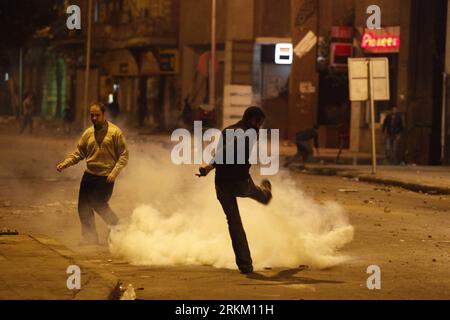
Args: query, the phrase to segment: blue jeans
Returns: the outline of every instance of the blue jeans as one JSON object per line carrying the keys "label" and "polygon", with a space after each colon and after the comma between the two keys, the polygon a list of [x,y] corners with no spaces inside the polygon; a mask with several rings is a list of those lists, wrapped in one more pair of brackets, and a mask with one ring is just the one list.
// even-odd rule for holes
{"label": "blue jeans", "polygon": [[399,145],[400,139],[400,135],[387,135],[386,138],[386,159],[390,165],[391,164],[395,165],[399,164],[398,156]]}

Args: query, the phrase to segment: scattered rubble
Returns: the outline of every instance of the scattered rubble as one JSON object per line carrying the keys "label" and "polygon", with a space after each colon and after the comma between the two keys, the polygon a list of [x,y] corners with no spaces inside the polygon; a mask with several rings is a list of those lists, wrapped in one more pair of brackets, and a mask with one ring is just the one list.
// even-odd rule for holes
{"label": "scattered rubble", "polygon": [[4,228],[0,230],[0,236],[9,235],[19,235],[19,232],[16,230],[11,230],[7,228]]}

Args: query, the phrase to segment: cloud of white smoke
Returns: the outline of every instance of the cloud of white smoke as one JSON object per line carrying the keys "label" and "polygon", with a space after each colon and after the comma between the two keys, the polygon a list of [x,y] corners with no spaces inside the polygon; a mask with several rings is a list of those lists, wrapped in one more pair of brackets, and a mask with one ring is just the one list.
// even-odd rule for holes
{"label": "cloud of white smoke", "polygon": [[[129,221],[111,231],[110,248],[112,254],[117,255],[136,265],[210,265],[220,268],[236,268],[235,261],[225,215],[216,197],[214,187],[214,174],[201,179],[194,176],[196,166],[176,166],[171,163],[169,149],[152,147],[152,156],[134,158],[127,169],[127,173],[121,182],[125,191],[139,194],[142,204],[135,209]],[[296,268],[300,265],[308,265],[314,268],[326,268],[345,262],[347,257],[340,255],[338,250],[353,240],[354,228],[350,225],[342,207],[335,203],[320,204],[304,194],[287,173],[281,173],[276,177],[272,177],[273,199],[269,206],[264,206],[249,199],[239,199],[238,202],[244,227],[246,231],[255,269],[260,270],[266,267]],[[259,177],[255,176],[255,184],[259,181]]]}

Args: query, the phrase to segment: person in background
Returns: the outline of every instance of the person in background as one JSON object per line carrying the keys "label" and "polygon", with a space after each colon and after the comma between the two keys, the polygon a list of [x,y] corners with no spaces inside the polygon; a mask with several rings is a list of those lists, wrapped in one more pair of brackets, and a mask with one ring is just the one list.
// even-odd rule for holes
{"label": "person in background", "polygon": [[113,100],[108,106],[108,111],[111,117],[111,120],[115,123],[116,123],[120,113],[120,106],[119,106],[117,94],[114,94],[114,96]]}
{"label": "person in background", "polygon": [[65,134],[70,134],[71,132],[71,126],[74,119],[74,112],[70,104],[67,104],[65,109],[64,110],[64,130]]}
{"label": "person in background", "polygon": [[95,224],[94,210],[98,213],[105,222],[110,226],[117,225],[119,220],[108,204],[113,192],[114,184],[120,172],[128,164],[129,154],[126,141],[122,132],[117,126],[106,120],[105,115],[106,107],[101,103],[98,102],[91,105],[90,110],[90,115],[93,126],[87,129],[83,134],[79,142],[75,151],[65,160],[57,165],[56,169],[60,172],[78,163],[82,160],[86,160],[87,168],[82,179],[80,186],[78,205],[78,210],[82,228],[83,239],[79,245],[93,245],[98,244],[98,237]]}
{"label": "person in background", "polygon": [[312,141],[317,155],[319,154],[318,131],[319,126],[315,125],[314,127],[300,131],[296,134],[296,139],[295,141],[297,149],[297,153],[292,157],[288,158],[284,166],[284,167],[288,167],[295,162],[301,161],[305,163],[312,160],[314,153],[311,143]]}
{"label": "person in background", "polygon": [[23,134],[27,127],[29,128],[29,133],[32,134],[33,124],[33,116],[35,107],[34,102],[34,98],[32,94],[31,93],[27,93],[24,100],[23,105],[23,121],[22,126],[19,134]]}
{"label": "person in background", "polygon": [[404,128],[402,116],[398,113],[398,108],[394,106],[383,122],[382,131],[385,136],[385,143],[386,159],[389,164],[395,165],[399,165],[399,153],[398,155],[400,141]]}

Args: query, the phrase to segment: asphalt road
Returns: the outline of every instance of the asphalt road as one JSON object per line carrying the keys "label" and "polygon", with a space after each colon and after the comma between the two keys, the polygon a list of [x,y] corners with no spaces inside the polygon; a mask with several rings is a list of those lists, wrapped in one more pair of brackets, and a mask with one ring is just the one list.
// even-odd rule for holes
{"label": "asphalt road", "polygon": [[[298,172],[291,172],[293,178],[304,193],[318,202],[335,201],[344,207],[355,230],[354,240],[340,252],[353,258],[345,263],[325,270],[318,270],[306,267],[269,269],[247,276],[240,275],[236,270],[214,268],[209,266],[132,266],[122,259],[111,255],[106,244],[107,231],[103,223],[98,223],[99,234],[105,242],[103,246],[89,247],[78,247],[79,235],[79,224],[76,209],[79,180],[83,169],[81,165],[64,175],[59,175],[53,168],[73,146],[77,139],[24,138],[3,135],[0,139],[0,148],[8,152],[3,152],[0,161],[0,227],[16,228],[22,233],[43,234],[59,241],[85,258],[110,271],[126,284],[132,283],[139,299],[450,299],[450,230],[448,197],[427,195],[396,188],[390,188],[341,178],[309,175]],[[143,202],[143,196],[137,191],[134,198],[124,197],[125,191],[131,186],[118,184],[111,204],[122,218],[129,216],[138,203]],[[368,290],[366,283],[368,278],[367,267],[377,265],[381,270],[381,290]],[[152,145],[131,141],[133,152],[151,152]]]}

